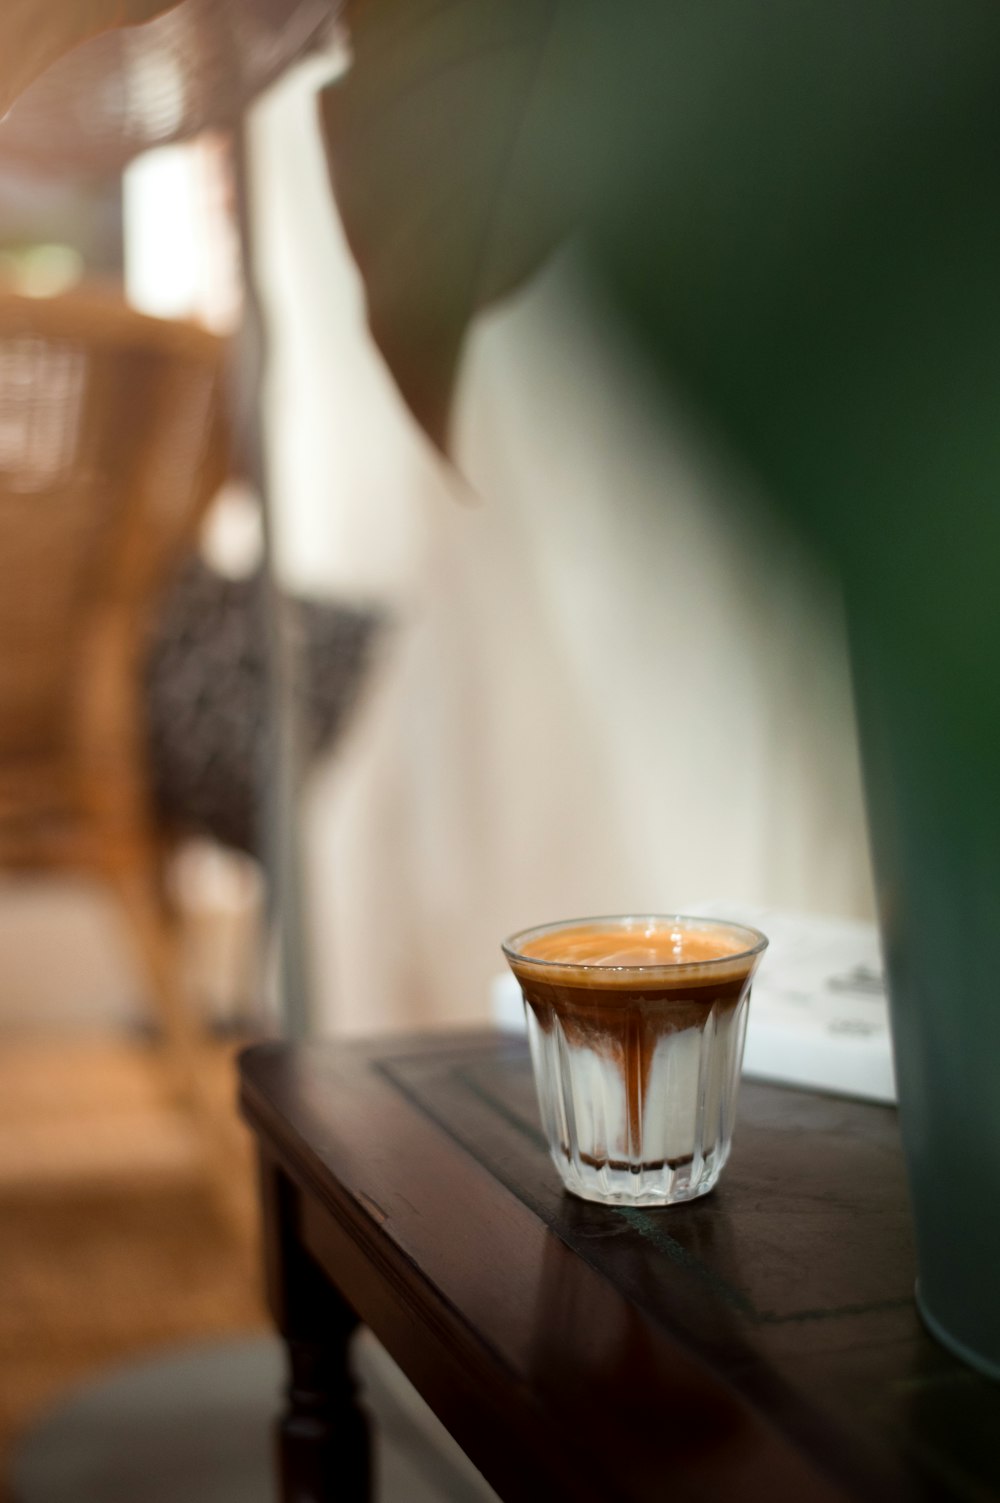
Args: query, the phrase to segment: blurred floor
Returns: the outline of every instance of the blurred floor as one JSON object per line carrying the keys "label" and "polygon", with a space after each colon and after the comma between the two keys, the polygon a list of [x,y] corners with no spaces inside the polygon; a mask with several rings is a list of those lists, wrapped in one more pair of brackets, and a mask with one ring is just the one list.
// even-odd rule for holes
{"label": "blurred floor", "polygon": [[[71,1384],[116,1362],[176,1341],[265,1329],[259,1286],[250,1144],[242,1137],[240,1162],[234,1166],[241,1192],[235,1220],[224,1220],[210,1195],[188,1127],[164,1101],[162,1079],[148,1045],[117,1040],[7,1037],[0,1048],[0,1479],[16,1435]],[[234,1110],[233,1044],[219,1045],[206,1056],[206,1073],[221,1107]]]}

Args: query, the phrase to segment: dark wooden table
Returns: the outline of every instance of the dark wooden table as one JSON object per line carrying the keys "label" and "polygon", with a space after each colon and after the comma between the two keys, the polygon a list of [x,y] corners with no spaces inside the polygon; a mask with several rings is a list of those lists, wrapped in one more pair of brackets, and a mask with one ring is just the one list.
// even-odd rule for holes
{"label": "dark wooden table", "polygon": [[363,1499],[368,1477],[366,1420],[355,1398],[347,1360],[349,1335],[359,1319],[368,1324],[504,1500],[631,1500],[820,1503],[835,1499],[990,1500],[1000,1497],[1000,1390],[961,1365],[924,1334],[912,1302],[914,1264],[895,1113],[891,1109],[745,1082],[732,1160],[711,1197],[665,1210],[608,1209],[563,1194],[540,1133],[526,1048],[520,1041],[480,1034],[427,1036],[362,1045],[260,1046],[242,1056],[242,1108],[260,1146],[270,1303],[289,1348],[292,1378],[278,1446],[285,1503]]}

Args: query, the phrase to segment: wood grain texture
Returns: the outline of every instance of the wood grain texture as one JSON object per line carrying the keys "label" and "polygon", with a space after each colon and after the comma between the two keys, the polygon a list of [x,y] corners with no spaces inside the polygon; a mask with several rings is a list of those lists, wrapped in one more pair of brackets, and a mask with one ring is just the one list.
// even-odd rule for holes
{"label": "wood grain texture", "polygon": [[303,1245],[395,1358],[503,1498],[629,1499],[676,1498],[911,1499],[992,1497],[1000,1479],[990,1437],[1000,1415],[1000,1393],[959,1365],[924,1334],[912,1306],[913,1256],[894,1111],[762,1085],[745,1085],[733,1159],[713,1196],[664,1211],[619,1210],[577,1202],[562,1192],[539,1133],[526,1050],[522,1044],[481,1035],[253,1050],[242,1059],[244,1114],[297,1191],[297,1222]]}

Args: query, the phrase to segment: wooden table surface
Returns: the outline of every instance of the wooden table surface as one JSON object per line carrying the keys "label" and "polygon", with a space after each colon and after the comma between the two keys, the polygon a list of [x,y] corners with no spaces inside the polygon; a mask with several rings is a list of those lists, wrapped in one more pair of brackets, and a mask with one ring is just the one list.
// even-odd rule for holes
{"label": "wooden table surface", "polygon": [[1000,1389],[965,1368],[926,1335],[913,1308],[914,1259],[895,1112],[888,1108],[744,1081],[732,1159],[713,1195],[665,1210],[604,1208],[564,1194],[541,1137],[526,1045],[501,1035],[439,1034],[350,1045],[258,1046],[242,1057],[242,1109],[261,1146],[271,1306],[292,1350],[295,1392],[285,1422],[284,1499],[364,1496],[363,1426],[341,1367],[354,1314],[370,1326],[504,1500],[699,1500],[819,1503],[834,1499],[992,1500],[1000,1497]]}

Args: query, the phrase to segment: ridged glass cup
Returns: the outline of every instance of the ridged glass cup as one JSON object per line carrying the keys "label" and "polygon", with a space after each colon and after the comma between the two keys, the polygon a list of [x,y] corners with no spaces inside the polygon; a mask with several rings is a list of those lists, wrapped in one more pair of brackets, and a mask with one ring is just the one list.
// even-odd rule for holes
{"label": "ridged glass cup", "polygon": [[541,1118],[554,1162],[567,1189],[583,1199],[618,1205],[668,1205],[706,1195],[714,1186],[729,1156],[742,1061],[750,987],[768,940],[754,929],[713,919],[648,915],[575,920],[520,931],[504,942],[503,951],[522,989]]}

